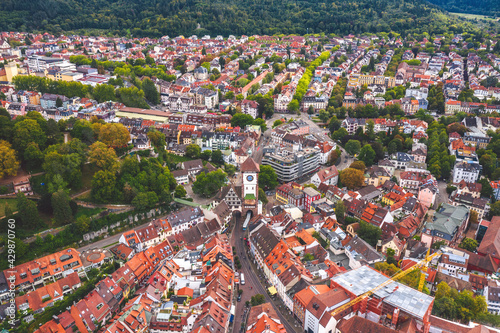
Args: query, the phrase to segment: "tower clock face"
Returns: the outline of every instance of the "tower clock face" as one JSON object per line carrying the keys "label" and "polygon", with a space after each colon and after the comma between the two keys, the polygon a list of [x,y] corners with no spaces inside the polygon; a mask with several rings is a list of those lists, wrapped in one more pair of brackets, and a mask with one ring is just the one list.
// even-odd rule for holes
{"label": "tower clock face", "polygon": [[254,177],[252,175],[248,175],[250,176],[247,176],[247,180],[249,181],[253,181]]}

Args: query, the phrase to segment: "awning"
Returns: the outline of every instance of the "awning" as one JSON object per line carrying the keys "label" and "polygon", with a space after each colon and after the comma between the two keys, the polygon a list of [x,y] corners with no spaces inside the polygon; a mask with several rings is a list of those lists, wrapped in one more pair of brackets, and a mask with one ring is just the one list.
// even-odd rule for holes
{"label": "awning", "polygon": [[272,286],[268,288],[268,290],[270,294],[270,295],[274,295],[277,294],[277,291],[275,287],[273,286]]}

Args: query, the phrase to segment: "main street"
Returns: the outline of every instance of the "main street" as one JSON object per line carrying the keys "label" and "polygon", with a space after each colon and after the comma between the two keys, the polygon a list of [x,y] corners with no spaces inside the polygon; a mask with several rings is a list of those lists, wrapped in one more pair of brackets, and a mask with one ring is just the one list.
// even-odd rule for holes
{"label": "main street", "polygon": [[[265,296],[266,302],[270,303],[277,313],[287,332],[290,333],[296,332],[298,333],[302,332],[302,328],[281,302],[278,297],[274,301],[267,293],[266,287],[262,285],[256,272],[253,271],[249,250],[245,242],[246,232],[242,230],[243,218],[235,218],[236,221],[231,236],[231,243],[235,248],[234,255],[239,257],[242,267],[238,272],[245,275],[245,285],[239,285],[239,289],[243,290],[241,301],[236,303],[236,307],[235,316],[233,324],[233,333],[239,333],[241,330],[241,324],[245,323],[248,312],[245,302],[250,301],[251,297],[257,294],[261,294]],[[238,293],[236,288],[234,295],[237,297]],[[285,314],[281,313],[282,310]]]}

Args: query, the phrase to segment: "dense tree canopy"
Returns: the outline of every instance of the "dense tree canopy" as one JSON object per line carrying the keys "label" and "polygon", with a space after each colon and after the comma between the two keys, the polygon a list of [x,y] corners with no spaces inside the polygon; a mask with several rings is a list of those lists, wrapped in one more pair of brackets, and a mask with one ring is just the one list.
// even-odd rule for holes
{"label": "dense tree canopy", "polygon": [[223,170],[218,169],[209,173],[202,172],[197,176],[196,180],[193,184],[192,188],[193,192],[207,198],[211,197],[216,194],[225,183],[226,181],[226,175]]}
{"label": "dense tree canopy", "polygon": [[364,175],[362,171],[357,169],[352,168],[348,168],[341,171],[340,176],[341,183],[345,186],[350,189],[355,189],[360,187],[363,186],[364,182]]}
{"label": "dense tree canopy", "polygon": [[12,176],[17,175],[17,171],[19,167],[19,162],[17,158],[16,153],[9,142],[0,139],[0,179],[6,176]]}
{"label": "dense tree canopy", "polygon": [[360,223],[359,228],[357,232],[358,236],[374,247],[376,246],[377,242],[380,238],[382,230],[379,228],[363,221],[360,221]]}
{"label": "dense tree canopy", "polygon": [[119,123],[107,123],[100,128],[99,137],[99,141],[100,141],[111,147],[122,147],[127,145],[130,140],[130,136],[129,132],[126,127]]}
{"label": "dense tree canopy", "polygon": [[[89,2],[84,6],[74,0],[46,2],[42,0],[32,1],[8,1],[0,3],[0,30],[5,31],[21,31],[36,30],[57,33],[64,31],[83,29],[106,29],[110,34],[157,37],[198,34],[222,35],[261,34],[272,35],[278,33],[291,34],[300,34],[324,32],[342,34],[385,31],[412,32],[426,31],[430,33],[441,33],[447,30],[443,27],[449,21],[439,10],[425,2],[401,1],[374,2],[365,0],[358,0],[354,3],[336,0],[323,5],[314,0],[292,3],[244,0],[236,3],[225,1],[210,3],[205,1],[197,2],[158,2],[151,0],[134,0],[125,2],[107,1],[97,1]],[[459,23],[454,28],[457,32],[461,32]],[[493,3],[493,0],[481,0]]]}
{"label": "dense tree canopy", "polygon": [[275,171],[271,166],[267,165],[263,165],[261,166],[260,167],[260,172],[258,178],[258,180],[259,186],[265,189],[274,189],[278,184],[277,176]]}

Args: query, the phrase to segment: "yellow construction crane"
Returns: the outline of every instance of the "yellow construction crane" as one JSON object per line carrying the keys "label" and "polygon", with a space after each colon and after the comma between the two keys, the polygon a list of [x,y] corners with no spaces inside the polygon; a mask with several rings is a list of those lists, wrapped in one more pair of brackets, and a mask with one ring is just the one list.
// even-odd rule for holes
{"label": "yellow construction crane", "polygon": [[[413,266],[408,269],[395,274],[385,282],[370,290],[360,295],[354,299],[347,303],[333,310],[330,314],[333,316],[347,309],[373,294],[377,291],[383,288],[417,269],[426,268],[430,261],[435,258],[441,255],[441,251],[438,251],[429,256],[430,249],[429,249],[425,258],[420,261]],[[422,279],[419,283],[419,291],[421,283],[423,289],[423,284]],[[424,276],[424,282],[425,280],[425,274],[421,274]]]}

